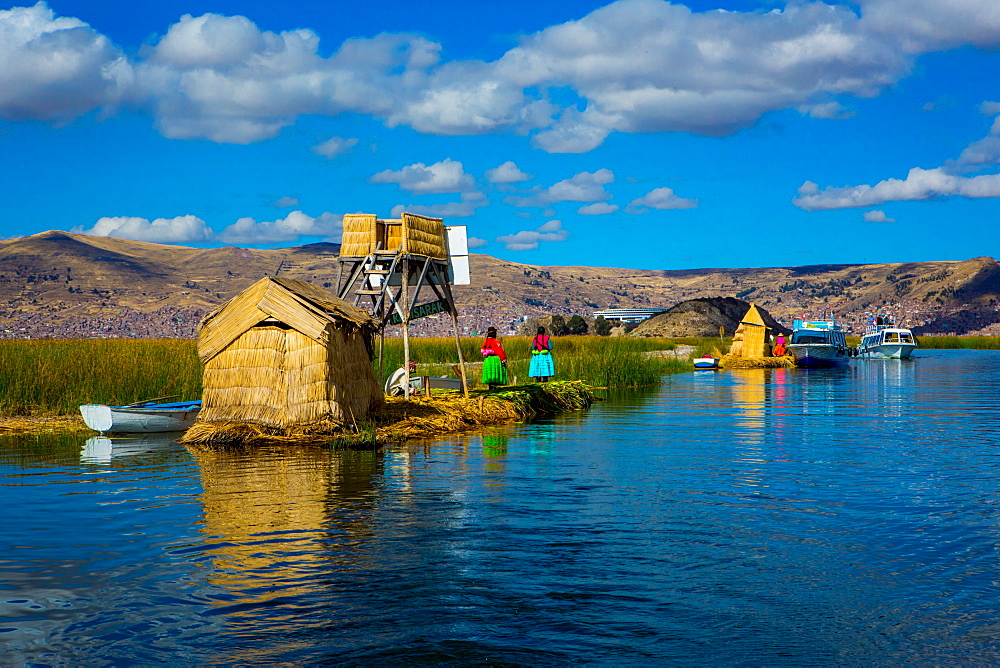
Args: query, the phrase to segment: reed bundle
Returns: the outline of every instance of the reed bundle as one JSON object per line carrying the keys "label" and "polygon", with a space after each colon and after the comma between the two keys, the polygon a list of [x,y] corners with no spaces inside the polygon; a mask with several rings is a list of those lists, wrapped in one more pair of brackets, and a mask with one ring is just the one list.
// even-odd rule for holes
{"label": "reed bundle", "polygon": [[375,214],[348,214],[344,216],[341,255],[345,257],[364,257],[378,250],[393,251],[442,259],[447,257],[444,223],[441,219],[403,212],[400,219],[379,219]]}

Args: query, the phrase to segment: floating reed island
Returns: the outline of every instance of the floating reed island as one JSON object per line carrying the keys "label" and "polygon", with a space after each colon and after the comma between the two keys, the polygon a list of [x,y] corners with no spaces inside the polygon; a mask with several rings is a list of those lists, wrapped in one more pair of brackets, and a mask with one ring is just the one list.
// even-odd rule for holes
{"label": "floating reed island", "polygon": [[729,352],[719,359],[719,368],[726,369],[779,368],[790,368],[796,366],[791,356],[774,356],[769,342],[769,329],[757,307],[752,303],[736,329]]}
{"label": "floating reed island", "polygon": [[371,446],[390,441],[455,432],[474,427],[499,424],[589,406],[595,398],[583,382],[560,382],[512,387],[470,395],[450,393],[420,398],[386,399],[372,367],[373,340],[379,325],[367,312],[311,284],[286,278],[270,277],[261,280],[206,316],[199,326],[198,353],[204,366],[202,408],[198,419],[181,440],[186,444],[229,447],[258,444],[329,444]]}
{"label": "floating reed island", "polygon": [[414,396],[407,400],[391,397],[361,420],[347,424],[325,418],[312,423],[278,427],[243,421],[217,422],[198,422],[184,434],[182,442],[197,446],[220,447],[239,447],[251,445],[330,445],[346,447],[369,447],[416,438],[426,438],[488,426],[518,422],[535,417],[588,408],[596,399],[591,388],[581,381],[553,381],[546,383],[509,386],[494,391],[475,390],[466,399],[460,391],[447,391],[427,397]]}

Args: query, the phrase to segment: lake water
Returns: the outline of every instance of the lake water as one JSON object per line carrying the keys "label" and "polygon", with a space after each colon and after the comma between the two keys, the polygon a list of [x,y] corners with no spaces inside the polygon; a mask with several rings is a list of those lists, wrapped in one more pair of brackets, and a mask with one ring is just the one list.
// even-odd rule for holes
{"label": "lake water", "polygon": [[994,664],[1000,657],[1000,352],[926,350],[911,361],[855,361],[842,370],[699,371],[672,377],[657,391],[615,395],[590,410],[532,424],[394,447],[378,453],[304,449],[206,453],[190,451],[165,437],[88,442],[83,435],[0,439],[0,665],[355,663],[510,664],[883,665]]}

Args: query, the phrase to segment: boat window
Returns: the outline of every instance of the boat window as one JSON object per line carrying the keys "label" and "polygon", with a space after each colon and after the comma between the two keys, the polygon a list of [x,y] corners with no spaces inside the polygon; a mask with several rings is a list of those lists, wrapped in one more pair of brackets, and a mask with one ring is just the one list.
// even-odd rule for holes
{"label": "boat window", "polygon": [[912,337],[910,333],[901,333],[900,336],[901,342],[906,343],[911,343],[913,342]]}
{"label": "boat window", "polygon": [[899,343],[899,332],[886,332],[884,340],[887,343]]}
{"label": "boat window", "polygon": [[824,344],[828,342],[826,336],[821,334],[799,333],[794,333],[792,339],[793,344],[799,343],[800,344]]}

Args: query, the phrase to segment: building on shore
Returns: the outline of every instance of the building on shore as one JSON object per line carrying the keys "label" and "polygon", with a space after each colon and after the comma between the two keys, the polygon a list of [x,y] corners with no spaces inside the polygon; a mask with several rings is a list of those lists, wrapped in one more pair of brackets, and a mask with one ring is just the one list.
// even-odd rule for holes
{"label": "building on shore", "polygon": [[627,308],[608,308],[593,312],[593,318],[602,317],[607,321],[626,322],[640,322],[654,316],[665,312],[667,309]]}

